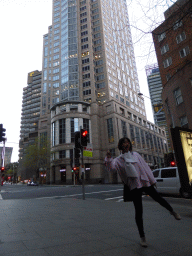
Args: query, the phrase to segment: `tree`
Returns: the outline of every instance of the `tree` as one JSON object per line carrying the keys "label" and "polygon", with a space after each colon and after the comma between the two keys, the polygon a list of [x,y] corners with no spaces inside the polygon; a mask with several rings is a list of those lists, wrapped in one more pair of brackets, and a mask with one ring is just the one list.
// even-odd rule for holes
{"label": "tree", "polygon": [[51,155],[50,147],[50,143],[45,136],[42,138],[36,138],[33,144],[29,145],[26,149],[24,159],[23,164],[26,168],[27,172],[27,175],[28,179],[34,177],[35,174],[36,179],[39,178],[39,170],[46,171],[50,166],[50,153]]}
{"label": "tree", "polygon": [[4,180],[8,180],[8,177],[11,177],[11,180],[14,182],[16,182],[17,176],[17,171],[19,164],[18,162],[13,162],[15,163],[10,163],[5,166],[5,171],[3,173]]}

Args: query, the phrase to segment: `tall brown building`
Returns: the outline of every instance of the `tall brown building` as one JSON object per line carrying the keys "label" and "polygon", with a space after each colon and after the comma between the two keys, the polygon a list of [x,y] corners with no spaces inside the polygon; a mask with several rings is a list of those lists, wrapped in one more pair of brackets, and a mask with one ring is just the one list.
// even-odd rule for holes
{"label": "tall brown building", "polygon": [[165,21],[153,31],[153,38],[155,46],[161,77],[163,87],[162,96],[168,127],[176,127],[174,126],[184,127],[192,129],[192,57],[192,29],[191,31],[192,23],[192,1],[186,0],[179,0],[174,4],[164,13]]}
{"label": "tall brown building", "polygon": [[167,151],[167,141],[165,135],[165,130],[147,121],[143,98],[138,96],[139,86],[136,66],[129,22],[126,1],[122,0],[61,0],[53,0],[53,20],[48,32],[44,37],[41,97],[41,111],[39,123],[39,135],[47,136],[51,141],[51,163],[50,170],[47,170],[47,182],[56,183],[72,183],[72,177],[70,160],[73,154],[75,134],[81,127],[87,129],[89,134],[89,148],[93,150],[92,157],[85,157],[85,177],[87,182],[97,182],[101,180],[105,182],[111,181],[118,182],[117,174],[111,177],[105,171],[103,162],[107,150],[111,151],[113,156],[118,156],[119,152],[117,148],[118,140],[122,137],[126,136],[130,137],[134,144],[134,150],[138,150],[149,164],[157,163],[163,165],[163,153]]}
{"label": "tall brown building", "polygon": [[18,174],[19,180],[34,178],[36,177],[36,171],[32,170],[31,171],[29,165],[28,167],[24,166],[23,161],[26,153],[26,149],[31,145],[33,144],[35,140],[38,136],[38,122],[40,115],[41,92],[41,82],[42,72],[37,70],[34,71],[29,73],[28,72],[27,82],[27,86],[23,88],[22,110],[21,117],[20,137],[19,146],[19,163]]}

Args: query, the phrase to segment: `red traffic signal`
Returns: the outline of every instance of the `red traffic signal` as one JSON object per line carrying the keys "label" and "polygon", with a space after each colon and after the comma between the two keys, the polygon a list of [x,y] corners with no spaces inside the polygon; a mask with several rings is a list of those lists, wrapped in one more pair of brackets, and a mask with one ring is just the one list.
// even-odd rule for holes
{"label": "red traffic signal", "polygon": [[77,167],[73,167],[73,171],[77,171]]}
{"label": "red traffic signal", "polygon": [[5,169],[5,167],[1,167],[1,171],[4,171]]}
{"label": "red traffic signal", "polygon": [[88,133],[87,130],[82,130],[82,136],[85,137],[86,137]]}
{"label": "red traffic signal", "polygon": [[173,161],[171,161],[170,164],[170,166],[174,167],[175,165],[176,167],[176,163]]}
{"label": "red traffic signal", "polygon": [[88,140],[88,131],[84,129],[81,129],[80,134],[80,140],[81,146],[85,146],[83,147],[87,146]]}

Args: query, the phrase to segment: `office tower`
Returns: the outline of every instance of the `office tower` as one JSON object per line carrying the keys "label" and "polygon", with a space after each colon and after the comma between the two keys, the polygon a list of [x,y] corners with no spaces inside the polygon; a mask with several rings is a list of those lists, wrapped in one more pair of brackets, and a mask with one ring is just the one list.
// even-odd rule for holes
{"label": "office tower", "polygon": [[[101,180],[105,180],[103,172],[104,172],[103,160],[107,150],[110,149],[114,156],[119,154],[117,148],[117,144],[120,137],[125,136],[130,136],[129,122],[134,123],[142,124],[147,122],[143,98],[138,96],[139,86],[127,9],[126,1],[122,0],[115,1],[95,0],[81,0],[83,1],[70,0],[58,1],[53,1],[53,14],[52,24],[49,28],[48,34],[44,35],[43,47],[42,84],[41,112],[40,121],[39,134],[44,133],[51,139],[52,160],[50,168],[47,173],[47,179],[51,182],[71,182],[71,173],[70,158],[72,158],[74,143],[74,132],[81,129],[80,127],[88,129],[89,135],[89,148],[93,150],[93,157],[89,158],[85,158],[85,170],[86,180],[94,182]],[[137,136],[133,135],[136,129],[132,127],[132,138],[137,137],[137,142],[133,145],[141,148],[140,128],[137,132]],[[164,140],[163,130],[159,135]]]}
{"label": "office tower", "polygon": [[33,178],[33,175],[37,176],[36,175],[36,174],[29,171],[30,167],[26,168],[23,164],[23,159],[25,154],[25,150],[28,146],[32,144],[38,136],[38,123],[40,115],[41,92],[41,80],[42,72],[41,72],[37,70],[32,72],[28,73],[28,77],[27,86],[23,88],[22,112],[21,115],[21,123],[19,147],[20,147],[19,152],[19,167],[18,174],[19,180],[21,176],[23,180],[24,179],[28,179]]}
{"label": "office tower", "polygon": [[[11,159],[12,155],[13,147],[5,147],[5,151],[4,162],[4,166],[5,166],[11,163]],[[0,156],[2,156],[2,155],[3,147],[0,147]],[[2,166],[2,157],[0,159],[0,166]]]}
{"label": "office tower", "polygon": [[158,64],[152,64],[154,65],[149,65],[145,67],[147,78],[149,91],[152,107],[155,124],[165,129],[168,143],[168,147],[170,151],[171,150],[170,145],[170,141],[167,124],[162,101],[162,85],[161,78],[159,70]]}
{"label": "office tower", "polygon": [[168,128],[170,133],[170,128],[178,126],[192,129],[192,121],[191,117],[192,113],[191,102],[192,89],[191,68],[192,52],[191,47],[191,30],[192,20],[191,18],[192,2],[188,0],[179,0],[174,4],[164,13],[165,17],[165,21],[153,31],[153,38],[155,46],[161,77],[163,87],[162,96]]}

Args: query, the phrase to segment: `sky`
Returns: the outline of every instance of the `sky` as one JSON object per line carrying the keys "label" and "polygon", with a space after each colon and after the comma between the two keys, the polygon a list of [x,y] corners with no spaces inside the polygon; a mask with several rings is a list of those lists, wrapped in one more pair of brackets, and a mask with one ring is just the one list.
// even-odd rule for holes
{"label": "sky", "polygon": [[[0,122],[6,130],[6,147],[13,147],[11,163],[18,161],[18,156],[20,132],[23,88],[27,86],[27,76],[29,72],[36,70],[42,71],[43,35],[48,32],[48,26],[52,25],[52,0],[0,0],[0,19],[1,29],[0,52],[0,68],[1,74],[0,91]],[[150,100],[148,99],[149,95],[145,66],[150,64],[157,63],[152,41],[152,37],[150,33],[143,33],[149,31],[159,25],[163,18],[163,10],[166,10],[173,0],[127,0],[129,17],[133,39],[140,87],[142,92],[145,96],[145,104],[148,121],[154,122]],[[161,2],[161,5],[156,5],[157,2]]]}

